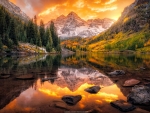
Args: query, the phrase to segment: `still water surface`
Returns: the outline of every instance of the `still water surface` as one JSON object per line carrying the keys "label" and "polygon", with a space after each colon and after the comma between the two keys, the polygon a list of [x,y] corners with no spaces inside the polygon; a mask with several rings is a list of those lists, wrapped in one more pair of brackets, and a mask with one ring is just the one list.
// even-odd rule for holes
{"label": "still water surface", "polygon": [[[75,55],[63,57],[59,56],[46,56],[42,55],[38,56],[30,56],[26,57],[10,56],[0,57],[0,81],[1,85],[0,90],[0,113],[64,113],[67,111],[89,111],[95,108],[97,112],[106,113],[120,113],[120,111],[110,106],[110,102],[120,99],[127,100],[126,97],[131,89],[131,87],[126,88],[122,86],[123,82],[128,79],[133,78],[137,78],[141,80],[141,84],[148,82],[143,80],[143,77],[148,77],[150,73],[150,59],[149,55],[125,55],[93,54],[91,55]],[[82,97],[81,101],[74,106],[70,106],[63,104],[61,99],[64,95],[81,95]],[[125,75],[117,77],[109,77],[106,73],[120,69],[124,70],[126,73]],[[87,88],[94,85],[98,85],[101,87],[100,91],[96,94],[91,94],[84,91]],[[33,75],[35,79],[31,80],[19,80],[15,78],[24,75]],[[137,106],[138,108],[150,111],[148,106]],[[41,80],[48,77],[56,77],[58,78],[46,81]],[[63,108],[56,107],[56,105],[61,103],[63,106]],[[145,68],[145,70],[140,70],[141,66]],[[130,113],[139,113],[136,110]]]}

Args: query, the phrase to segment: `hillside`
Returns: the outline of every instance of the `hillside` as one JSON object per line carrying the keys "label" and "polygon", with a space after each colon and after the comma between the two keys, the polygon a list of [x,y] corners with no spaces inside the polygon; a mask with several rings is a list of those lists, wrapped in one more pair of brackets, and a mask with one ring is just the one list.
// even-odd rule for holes
{"label": "hillside", "polygon": [[135,0],[135,2],[129,6],[125,8],[121,16],[118,20],[118,21],[113,24],[108,30],[98,35],[86,40],[82,45],[86,45],[88,51],[96,52],[103,51],[101,52],[116,51],[121,51],[130,50],[144,52],[150,52],[150,1],[148,0]]}
{"label": "hillside", "polygon": [[9,10],[9,12],[10,12],[14,15],[20,18],[25,21],[29,21],[30,19],[20,8],[8,0],[0,0],[0,5],[4,6],[5,8]]}

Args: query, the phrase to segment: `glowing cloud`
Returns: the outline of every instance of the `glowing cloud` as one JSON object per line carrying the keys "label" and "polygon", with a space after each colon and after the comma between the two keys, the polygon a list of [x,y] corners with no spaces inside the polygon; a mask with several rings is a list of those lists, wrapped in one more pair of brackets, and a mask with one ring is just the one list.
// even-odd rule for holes
{"label": "glowing cloud", "polygon": [[125,1],[119,0],[9,0],[14,3],[22,9],[26,14],[32,18],[35,16],[33,15],[38,15],[38,19],[42,19],[41,18],[45,21],[43,22],[46,23],[52,19],[54,19],[61,15],[67,15],[72,11],[78,14],[81,18],[85,20],[97,18],[110,18],[115,19],[117,20],[123,11],[125,7],[129,6],[129,5],[135,1],[136,0],[123,0]]}
{"label": "glowing cloud", "polygon": [[111,4],[117,1],[118,0],[111,0],[105,3],[107,6],[107,4]]}

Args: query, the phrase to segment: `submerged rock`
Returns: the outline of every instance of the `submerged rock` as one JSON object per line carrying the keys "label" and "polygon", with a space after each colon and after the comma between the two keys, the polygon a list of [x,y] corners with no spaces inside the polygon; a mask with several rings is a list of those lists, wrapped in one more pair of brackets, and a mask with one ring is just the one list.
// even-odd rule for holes
{"label": "submerged rock", "polygon": [[64,97],[63,95],[62,100],[69,105],[74,105],[78,103],[82,98],[82,96],[80,95],[75,96],[67,95],[65,96]]}
{"label": "submerged rock", "polygon": [[47,78],[42,78],[41,81],[44,82],[50,80],[58,79],[60,77],[49,77]]}
{"label": "submerged rock", "polygon": [[129,79],[131,80],[126,80],[123,85],[124,86],[134,86],[140,83],[140,81],[136,79]]}
{"label": "submerged rock", "polygon": [[54,102],[54,106],[58,108],[64,109],[68,110],[66,103],[65,103],[62,101],[56,101],[58,102]]}
{"label": "submerged rock", "polygon": [[98,93],[100,89],[100,86],[94,86],[90,87],[84,90],[87,92],[94,94]]}
{"label": "submerged rock", "polygon": [[121,111],[126,112],[134,110],[136,107],[133,105],[129,103],[124,101],[125,100],[117,100],[110,103],[113,107],[114,107],[120,110]]}
{"label": "submerged rock", "polygon": [[131,91],[127,97],[127,101],[133,104],[139,104],[150,105],[150,87],[147,85],[148,86],[144,85],[137,85],[133,87]]}
{"label": "submerged rock", "polygon": [[125,71],[121,70],[116,70],[107,74],[112,75],[124,75],[125,73]]}
{"label": "submerged rock", "polygon": [[17,79],[24,80],[26,80],[34,79],[34,76],[30,74],[26,75],[22,75],[15,78]]}
{"label": "submerged rock", "polygon": [[103,111],[99,108],[97,107],[88,111],[85,112],[87,113],[103,113]]}

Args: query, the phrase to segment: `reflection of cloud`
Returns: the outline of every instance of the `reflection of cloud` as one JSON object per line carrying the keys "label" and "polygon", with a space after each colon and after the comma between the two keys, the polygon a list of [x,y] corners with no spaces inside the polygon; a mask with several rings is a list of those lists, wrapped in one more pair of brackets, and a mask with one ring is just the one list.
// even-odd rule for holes
{"label": "reflection of cloud", "polygon": [[51,96],[57,96],[56,92],[52,91],[48,89],[44,89],[40,88],[38,89],[41,93],[42,92]]}

